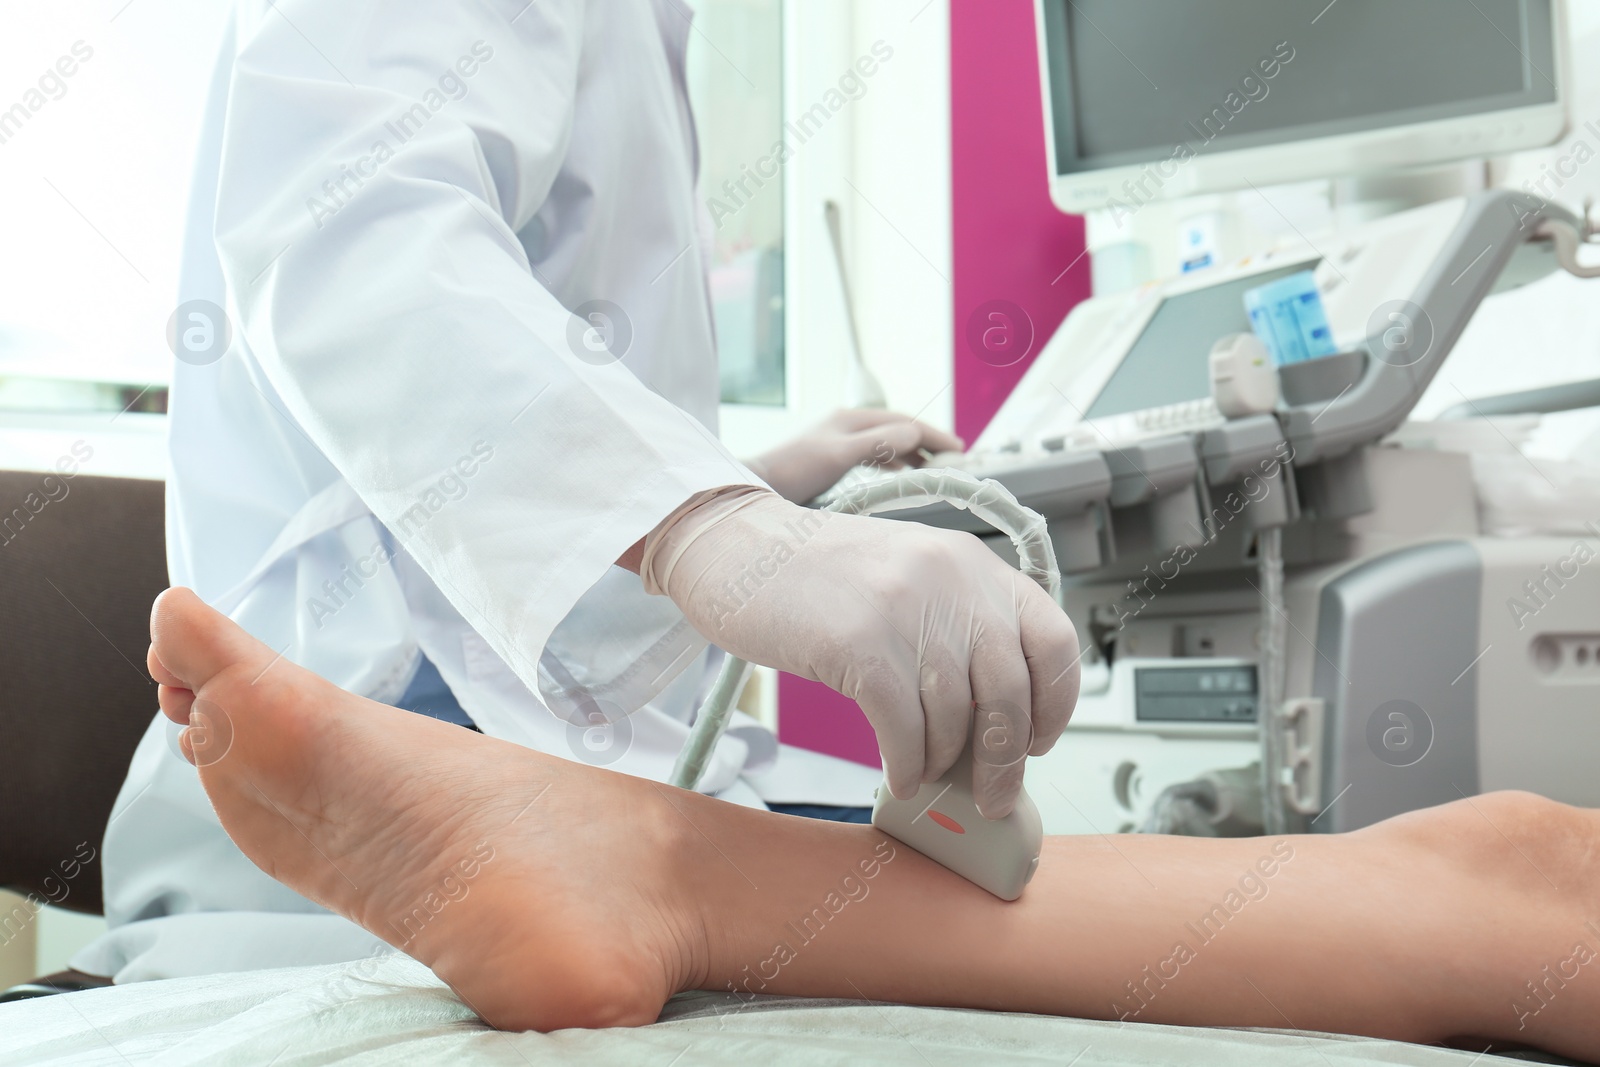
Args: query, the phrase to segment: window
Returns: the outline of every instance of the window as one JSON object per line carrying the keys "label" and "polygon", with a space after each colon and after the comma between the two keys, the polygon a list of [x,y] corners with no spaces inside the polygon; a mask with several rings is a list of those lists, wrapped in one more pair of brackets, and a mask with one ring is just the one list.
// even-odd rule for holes
{"label": "window", "polygon": [[0,45],[0,114],[0,197],[6,205],[5,241],[0,250],[0,408],[143,409],[158,398],[171,362],[164,334],[173,309],[182,225],[201,109],[228,4],[172,5],[108,0],[94,3],[8,5]]}
{"label": "window", "polygon": [[[0,258],[0,410],[161,410],[172,356],[165,337],[173,309],[183,224],[202,107],[229,4],[215,3],[196,8],[105,0],[77,5],[24,6],[8,12],[0,46],[0,69],[17,73],[0,111],[25,100],[27,117],[0,128],[0,195],[11,208]],[[786,361],[786,196],[796,180],[795,167],[773,160],[773,147],[783,139],[786,41],[799,15],[780,0],[679,0],[697,8],[688,50],[688,82],[699,125],[702,201],[715,235],[710,280],[721,364],[722,400],[759,420],[782,419],[795,398]],[[807,30],[820,20],[821,10],[807,12]],[[51,74],[65,58],[72,75]],[[814,166],[824,153],[808,148]]]}
{"label": "window", "polygon": [[785,405],[784,170],[774,148],[783,138],[783,0],[698,0],[686,71],[699,134],[701,196],[714,232],[714,251],[709,270],[724,404]]}

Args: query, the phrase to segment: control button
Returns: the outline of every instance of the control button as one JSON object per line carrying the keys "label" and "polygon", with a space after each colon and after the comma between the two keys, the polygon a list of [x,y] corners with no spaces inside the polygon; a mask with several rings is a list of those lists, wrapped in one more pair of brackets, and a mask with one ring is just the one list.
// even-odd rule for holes
{"label": "control button", "polygon": [[930,819],[940,826],[957,834],[964,834],[965,831],[961,824],[952,818],[939,812],[929,809],[927,814]]}
{"label": "control button", "polygon": [[1048,452],[1059,452],[1065,449],[1065,435],[1058,435],[1058,436],[1042,439],[1040,442],[1041,447]]}

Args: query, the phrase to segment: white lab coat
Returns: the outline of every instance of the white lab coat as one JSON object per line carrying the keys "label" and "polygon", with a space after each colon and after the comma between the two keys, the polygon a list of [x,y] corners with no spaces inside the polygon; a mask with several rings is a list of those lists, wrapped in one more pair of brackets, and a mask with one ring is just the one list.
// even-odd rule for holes
{"label": "white lab coat", "polygon": [[[683,56],[692,16],[677,0],[459,0],[240,0],[214,75],[192,199],[182,298],[226,306],[233,343],[215,363],[177,362],[170,401],[169,571],[290,660],[372,699],[396,701],[426,655],[485,734],[665,780],[705,681],[704,642],[668,602],[612,563],[678,505],[702,489],[759,481],[715,440],[718,387]],[[260,873],[224,836],[191,768],[176,756],[176,727],[157,716],[136,753],[104,842],[108,934],[73,965],[123,980],[355,958],[377,942]],[[764,795],[777,802],[868,803],[874,772],[785,748],[748,718],[720,746],[703,787],[745,803],[761,803],[743,776],[766,770]],[[597,299],[623,309],[626,323],[606,322],[612,342],[632,334],[620,363],[599,355],[570,310]],[[644,707],[609,730],[593,722]]]}

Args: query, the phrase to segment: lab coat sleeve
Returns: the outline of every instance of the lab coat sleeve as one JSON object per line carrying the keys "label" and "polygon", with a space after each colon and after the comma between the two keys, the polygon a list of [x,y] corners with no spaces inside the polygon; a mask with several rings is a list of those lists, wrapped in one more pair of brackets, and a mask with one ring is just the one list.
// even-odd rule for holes
{"label": "lab coat sleeve", "polygon": [[290,415],[473,626],[532,689],[550,631],[620,555],[688,497],[706,488],[758,482],[699,422],[653,393],[618,363],[595,365],[575,357],[569,338],[574,320],[540,281],[516,235],[550,195],[568,145],[585,28],[582,0],[406,2],[398,0],[292,0],[246,7],[228,104],[217,207],[216,238],[238,327]]}

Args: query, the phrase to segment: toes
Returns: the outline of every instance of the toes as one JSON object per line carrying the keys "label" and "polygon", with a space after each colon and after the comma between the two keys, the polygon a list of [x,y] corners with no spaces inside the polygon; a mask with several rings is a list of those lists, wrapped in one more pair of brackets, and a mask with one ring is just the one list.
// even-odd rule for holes
{"label": "toes", "polygon": [[272,653],[229,619],[208,606],[190,589],[173,588],[162,592],[153,605],[151,621],[152,644],[149,659],[152,675],[164,686],[192,691],[198,689],[224,668],[238,663],[260,661],[264,666],[272,657]]}
{"label": "toes", "polygon": [[193,701],[187,728],[181,732],[179,739],[180,748],[186,760],[198,768],[209,767],[221,761],[231,750],[234,738],[233,720],[219,705],[204,698]]}
{"label": "toes", "polygon": [[195,697],[193,690],[161,684],[158,688],[158,700],[161,711],[172,721],[181,724],[188,725],[190,713]]}
{"label": "toes", "polygon": [[[155,645],[152,643],[147,653],[147,668],[153,679],[161,685],[179,688],[186,688],[185,682],[165,666],[158,657]],[[154,630],[154,621],[152,617],[152,633]]]}
{"label": "toes", "polygon": [[186,761],[192,765],[198,766],[190,730],[186,729],[178,734],[178,744],[181,754]]}

